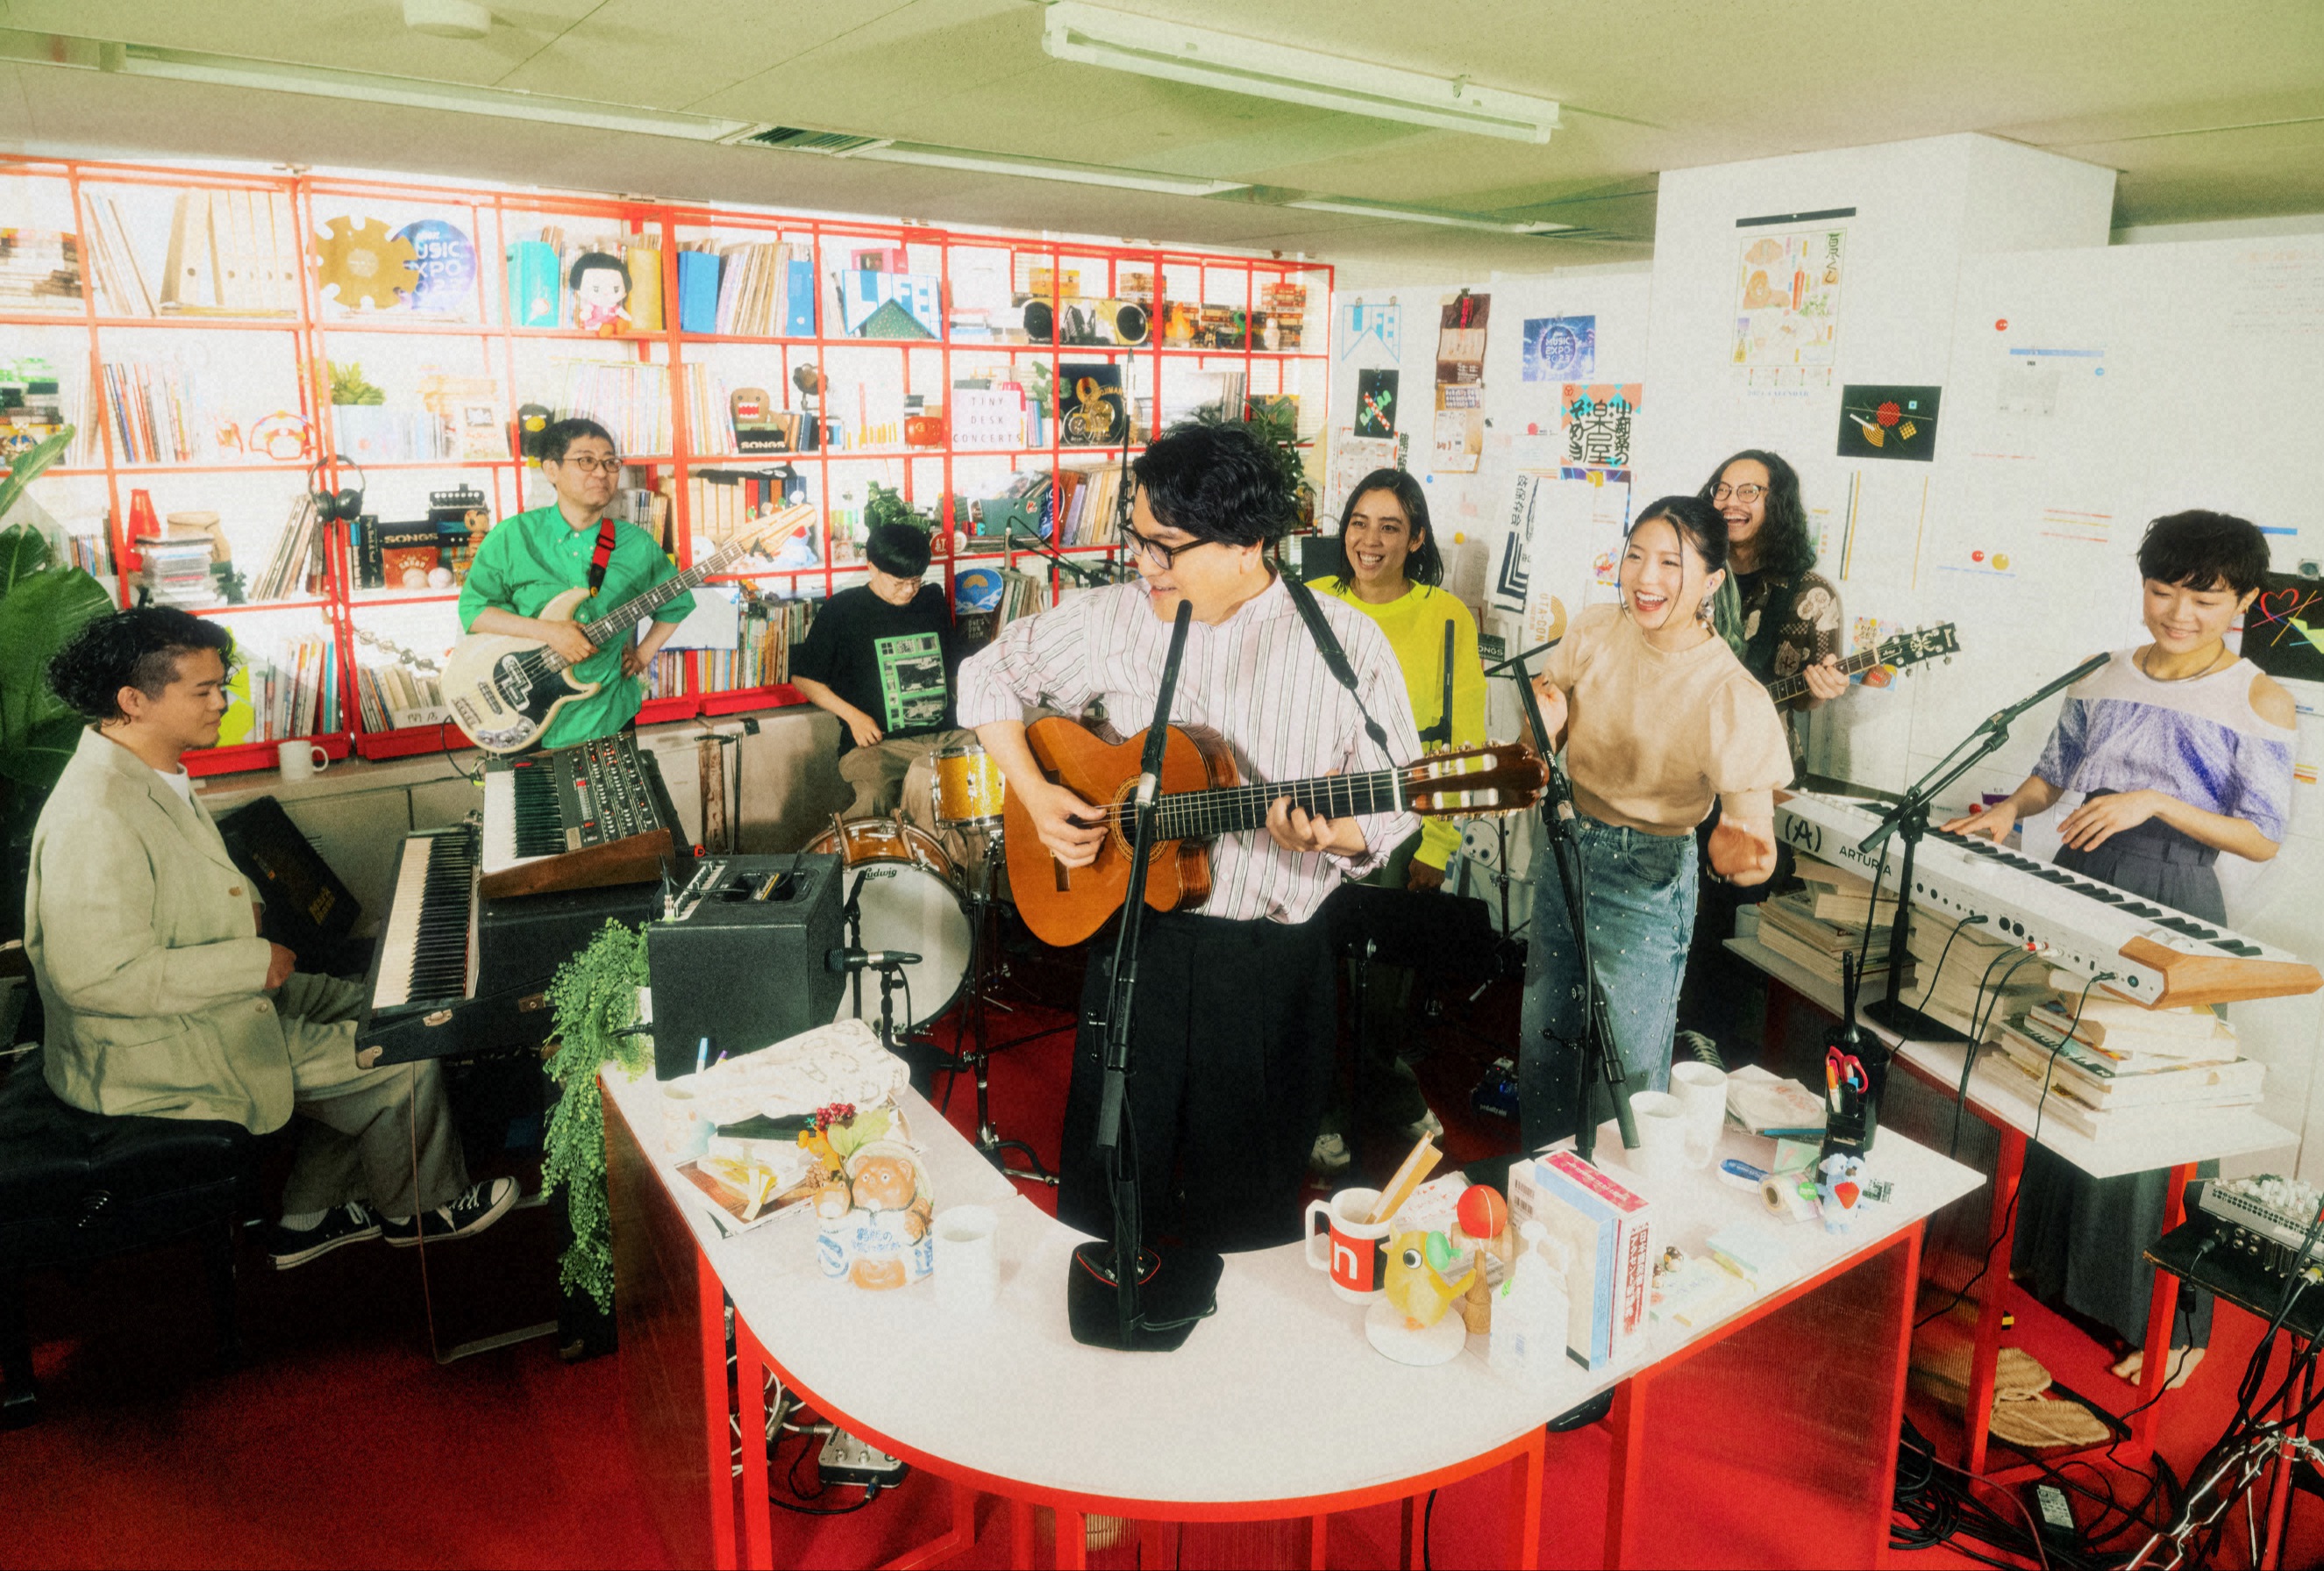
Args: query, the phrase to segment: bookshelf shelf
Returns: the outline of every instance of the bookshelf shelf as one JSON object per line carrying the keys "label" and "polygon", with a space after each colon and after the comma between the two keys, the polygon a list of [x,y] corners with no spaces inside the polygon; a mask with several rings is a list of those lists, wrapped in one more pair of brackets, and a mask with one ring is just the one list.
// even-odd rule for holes
{"label": "bookshelf shelf", "polygon": [[[996,494],[1006,472],[1051,474],[1120,463],[1124,449],[1056,442],[1060,370],[1075,364],[1115,365],[1141,431],[1186,408],[1185,386],[1216,370],[1246,398],[1291,395],[1309,404],[1301,430],[1324,427],[1330,266],[1148,244],[1101,244],[682,203],[461,187],[389,177],[244,172],[0,155],[0,174],[52,181],[81,239],[82,299],[0,312],[0,328],[41,330],[41,352],[88,380],[79,420],[89,438],[76,464],[47,472],[90,522],[101,486],[113,561],[131,559],[133,492],[150,491],[155,514],[216,509],[236,537],[235,563],[254,578],[273,553],[254,526],[282,527],[231,479],[304,482],[310,461],[132,463],[151,434],[120,427],[99,365],[234,363],[188,391],[173,458],[214,453],[213,434],[278,411],[305,430],[327,487],[353,483],[337,452],[361,462],[370,511],[383,520],[419,516],[415,499],[465,476],[498,521],[530,501],[525,460],[503,457],[361,459],[361,428],[322,384],[328,361],[360,362],[397,415],[432,413],[474,451],[485,386],[497,441],[526,402],[598,417],[642,448],[624,456],[677,560],[691,561],[719,472],[794,471],[823,513],[814,564],[724,575],[718,581],[816,598],[862,579],[859,535],[872,484],[889,485],[936,526],[936,574],[1001,562],[1057,580],[1042,553],[981,540],[954,553],[972,502]],[[323,667],[345,725],[315,738],[335,756],[391,757],[464,745],[439,725],[364,727],[357,670],[393,660],[373,642],[383,633],[430,657],[457,589],[357,589],[346,530],[318,531],[319,594],[198,611],[230,624],[247,615],[261,651],[289,613],[309,618],[337,661]],[[401,304],[350,305],[312,257],[244,251],[239,297],[215,279],[165,278],[191,210],[211,226],[184,256],[215,255],[226,245],[219,214],[244,201],[275,217],[270,234],[322,237],[340,216],[400,232],[430,221],[456,229],[467,263],[424,316]],[[844,437],[886,434],[911,413],[943,413],[949,445],[971,386],[1012,390],[1046,418],[1047,441],[1003,446],[870,444],[762,455],[733,452],[727,399],[735,389],[763,388],[770,413],[804,413],[794,377],[811,368],[822,378],[821,411]],[[1143,345],[1005,342],[1021,307],[1087,309],[1119,299],[1143,301],[1154,326]],[[800,704],[793,687],[710,688],[710,655],[693,652],[662,673],[673,685],[641,711],[651,722]],[[613,337],[571,325],[569,264],[591,248],[620,255],[640,327]],[[697,332],[703,251],[719,251],[715,291],[759,275],[786,298],[781,310],[755,299],[737,323],[801,327],[792,333]],[[937,331],[934,337],[867,337],[839,332],[881,296]],[[546,238],[557,291],[549,310],[512,286],[514,247]],[[189,762],[200,773],[273,767],[272,742],[226,745]],[[1231,320],[1246,342],[1229,347],[1167,341],[1189,310],[1206,336]],[[1264,314],[1301,335],[1314,349],[1267,349],[1257,334]],[[374,444],[390,453],[438,446],[388,427]],[[1069,559],[1112,557],[1119,546],[1084,542],[1060,548]]]}

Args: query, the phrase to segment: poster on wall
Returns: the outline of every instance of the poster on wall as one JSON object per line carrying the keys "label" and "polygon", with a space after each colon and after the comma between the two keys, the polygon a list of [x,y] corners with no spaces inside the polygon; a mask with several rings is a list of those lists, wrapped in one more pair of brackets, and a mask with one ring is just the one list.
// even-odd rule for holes
{"label": "poster on wall", "polygon": [[2271,677],[2324,683],[2324,580],[2271,573],[2245,617],[2241,652]]}
{"label": "poster on wall", "polygon": [[1342,305],[1339,313],[1338,356],[1342,360],[1361,362],[1379,360],[1393,365],[1400,359],[1400,306],[1394,302],[1378,304],[1358,301]]}
{"label": "poster on wall", "polygon": [[1560,403],[1566,464],[1609,469],[1628,469],[1631,461],[1631,443],[1637,412],[1642,397],[1642,384],[1566,384],[1562,386]]}
{"label": "poster on wall", "polygon": [[1437,388],[1430,468],[1434,472],[1469,474],[1477,471],[1483,445],[1484,419],[1481,385],[1440,384]]}
{"label": "poster on wall", "polygon": [[1393,436],[1397,430],[1397,406],[1399,374],[1397,370],[1366,368],[1358,372],[1354,434],[1360,437],[1379,438]]}
{"label": "poster on wall", "polygon": [[1733,364],[1749,369],[1780,366],[1830,366],[1835,360],[1846,234],[1842,228],[1821,228],[1781,234],[1748,233],[1740,240]]}
{"label": "poster on wall", "polygon": [[1843,388],[1837,451],[1841,458],[1867,458],[1928,462],[1934,457],[1941,390],[1937,387],[1850,384]]}
{"label": "poster on wall", "polygon": [[1443,303],[1440,312],[1440,328],[1435,360],[1435,381],[1441,384],[1481,384],[1490,307],[1490,295],[1473,294],[1464,290]]}
{"label": "poster on wall", "polygon": [[1521,375],[1526,382],[1560,382],[1593,375],[1596,368],[1596,327],[1594,315],[1525,319],[1524,326]]}
{"label": "poster on wall", "polygon": [[1328,521],[1326,528],[1335,528],[1353,488],[1376,469],[1400,467],[1397,440],[1389,437],[1371,438],[1345,428],[1335,433],[1331,443],[1318,515],[1319,522]]}

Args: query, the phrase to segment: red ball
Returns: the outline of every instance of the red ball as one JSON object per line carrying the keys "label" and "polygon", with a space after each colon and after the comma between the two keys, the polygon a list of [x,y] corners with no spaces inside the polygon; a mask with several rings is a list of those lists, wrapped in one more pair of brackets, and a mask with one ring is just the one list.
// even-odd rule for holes
{"label": "red ball", "polygon": [[1456,1214],[1462,1231],[1473,1239],[1485,1240],[1496,1237],[1505,1229],[1508,1219],[1507,1202],[1499,1192],[1488,1185],[1472,1185],[1462,1193],[1457,1204]]}

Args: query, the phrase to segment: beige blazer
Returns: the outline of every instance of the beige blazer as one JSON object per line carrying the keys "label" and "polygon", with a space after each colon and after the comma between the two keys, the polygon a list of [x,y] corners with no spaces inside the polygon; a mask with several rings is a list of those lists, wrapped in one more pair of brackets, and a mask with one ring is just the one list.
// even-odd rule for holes
{"label": "beige blazer", "polygon": [[272,947],[255,935],[251,883],[234,864],[207,809],[184,800],[146,763],[93,728],[86,731],[36,823],[26,895],[27,947],[46,1011],[45,1077],[62,1101],[93,1112],[234,1121],[263,1134],[285,1124],[292,1111],[292,1077],[283,1024],[263,987]]}

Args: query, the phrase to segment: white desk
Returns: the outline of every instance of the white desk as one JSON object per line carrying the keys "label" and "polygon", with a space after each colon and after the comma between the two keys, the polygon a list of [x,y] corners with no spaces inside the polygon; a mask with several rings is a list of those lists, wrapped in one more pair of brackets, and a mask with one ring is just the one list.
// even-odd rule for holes
{"label": "white desk", "polygon": [[[1836,1562],[1863,1564],[1882,1555],[1920,1237],[1926,1216],[1978,1185],[1975,1173],[1906,1140],[1883,1133],[1870,1173],[1895,1185],[1890,1204],[1869,1207],[1846,1236],[1797,1225],[1791,1271],[1714,1327],[1691,1334],[1659,1326],[1643,1360],[1596,1375],[1572,1365],[1546,1391],[1527,1392],[1486,1367],[1481,1339],[1448,1366],[1413,1370],[1380,1357],[1364,1339],[1361,1308],[1338,1300],[1296,1245],[1228,1257],[1215,1314],[1172,1354],[1128,1354],[1078,1345],[1066,1331],[1065,1281],[1075,1234],[1027,1202],[926,1104],[908,1097],[906,1114],[927,1153],[937,1209],[976,1202],[1001,1213],[1001,1300],[986,1316],[948,1319],[928,1284],[872,1294],[823,1277],[814,1263],[811,1218],[788,1215],[739,1238],[724,1238],[665,1167],[650,1187],[631,1160],[610,1164],[631,1192],[616,1208],[616,1251],[638,1187],[662,1189],[706,1267],[699,1298],[706,1316],[720,1284],[736,1309],[742,1433],[754,1433],[764,1366],[847,1430],[954,1482],[955,1531],[931,1550],[947,1554],[973,1538],[974,1495],[998,1493],[1016,1502],[1020,1556],[1028,1555],[1032,1504],[1058,1509],[1060,1556],[1077,1558],[1082,1511],[1172,1521],[1313,1518],[1318,1562],[1328,1513],[1411,1496],[1513,1460],[1510,1562],[1532,1565],[1537,1553],[1544,1421],[1617,1384],[1615,1472],[1608,1489],[1608,1563],[1663,1555],[1671,1517],[1651,1497],[1676,1471],[1645,1465],[1648,1441],[1702,1428],[1702,1404],[1674,1375],[1738,1336],[1735,1348],[1701,1366],[1744,1365],[1754,1412],[1734,1430],[1764,1447],[1769,1403],[1812,1417],[1801,1432],[1852,1431],[1813,1467],[1785,1458],[1784,1475],[1818,1479]],[[1766,1215],[1757,1197],[1693,1173],[1658,1199],[1656,1238],[1700,1253],[1703,1238],[1733,1221]],[[657,1146],[659,1111],[650,1081],[609,1087],[608,1141]],[[746,1564],[770,1565],[763,1456],[745,1446],[742,1521]],[[1725,1152],[1766,1160],[1770,1144],[1735,1133]],[[1812,1334],[1783,1318],[1794,1304],[1815,1320]],[[1613,1166],[1619,1143],[1609,1124],[1600,1156]],[[1831,1337],[1833,1315],[1848,1316],[1849,1337]],[[1861,1414],[1862,1432],[1831,1416]]]}
{"label": "white desk", "polygon": [[[2015,1205],[2028,1141],[2038,1129],[2040,1145],[2096,1178],[2111,1178],[2163,1168],[2171,1169],[2163,1226],[2165,1234],[2184,1221],[2183,1190],[2201,1161],[2291,1146],[2297,1136],[2247,1109],[2192,1109],[2170,1131],[2142,1130],[2135,1135],[2097,1140],[2056,1121],[2040,1122],[2035,1106],[1979,1064],[1969,1078],[1969,1106],[2000,1135],[1984,1271],[1978,1283],[1978,1317],[1966,1406],[1968,1444],[1963,1465],[1971,1473],[1984,1473],[1991,1405],[2009,1282],[2008,1261],[2014,1243]],[[1950,1098],[1959,1095],[1967,1044],[1906,1040],[1892,1029],[1868,1020],[1858,1022],[1894,1051],[1894,1061]],[[1787,990],[1837,1020],[1841,1003],[1838,988],[1751,939],[1732,938],[1724,947]],[[2151,1298],[2142,1371],[2164,1369],[2179,1288],[2177,1276],[2157,1271]],[[2151,1453],[2161,1416],[2160,1403],[2141,1401],[2130,1421],[2133,1453]],[[1780,999],[1771,989],[1766,1039],[1771,1049],[1781,1043]]]}

